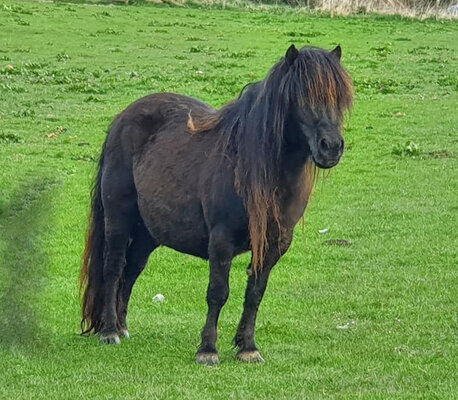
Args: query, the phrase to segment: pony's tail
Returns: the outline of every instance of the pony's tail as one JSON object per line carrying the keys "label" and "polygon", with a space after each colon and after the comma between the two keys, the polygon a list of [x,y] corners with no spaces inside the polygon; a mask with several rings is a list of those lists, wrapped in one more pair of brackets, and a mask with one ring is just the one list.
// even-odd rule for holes
{"label": "pony's tail", "polygon": [[99,161],[97,174],[92,193],[92,203],[89,218],[89,223],[86,235],[86,241],[80,277],[80,292],[82,304],[82,311],[81,330],[82,334],[87,334],[92,332],[96,333],[101,330],[102,324],[103,286],[104,244],[105,240],[104,217],[104,211],[102,203],[101,192],[102,169],[104,160],[105,144]]}

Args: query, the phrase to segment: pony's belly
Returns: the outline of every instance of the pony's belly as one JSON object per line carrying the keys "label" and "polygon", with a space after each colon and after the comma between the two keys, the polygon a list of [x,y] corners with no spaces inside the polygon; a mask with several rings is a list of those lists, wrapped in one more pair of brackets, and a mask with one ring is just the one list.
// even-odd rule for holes
{"label": "pony's belly", "polygon": [[200,205],[197,201],[192,202],[185,205],[171,200],[167,202],[157,202],[154,198],[146,200],[139,196],[138,202],[140,213],[145,224],[153,238],[160,244],[174,249],[180,252],[208,259],[208,233]]}

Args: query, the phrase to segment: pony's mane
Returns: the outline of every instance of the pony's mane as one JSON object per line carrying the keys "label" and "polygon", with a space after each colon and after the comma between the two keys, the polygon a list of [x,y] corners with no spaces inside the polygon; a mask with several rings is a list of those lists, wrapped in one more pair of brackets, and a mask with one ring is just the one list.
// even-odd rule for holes
{"label": "pony's mane", "polygon": [[[281,154],[286,122],[292,104],[310,108],[314,112],[319,112],[323,107],[342,121],[345,111],[352,107],[353,90],[352,81],[335,54],[319,48],[305,47],[300,50],[293,62],[283,58],[272,68],[264,80],[247,85],[237,99],[229,103],[213,114],[200,117],[189,115],[188,128],[191,133],[217,131],[221,134],[218,149],[228,156],[234,162],[235,172],[235,188],[244,201],[249,219],[249,229],[252,252],[252,266],[255,270],[261,268],[268,242],[267,231],[269,218],[274,218],[279,225],[279,213],[277,195],[277,189],[279,181]],[[313,163],[309,162],[307,166],[307,175],[311,180]],[[311,190],[313,182],[308,181],[306,186]]]}

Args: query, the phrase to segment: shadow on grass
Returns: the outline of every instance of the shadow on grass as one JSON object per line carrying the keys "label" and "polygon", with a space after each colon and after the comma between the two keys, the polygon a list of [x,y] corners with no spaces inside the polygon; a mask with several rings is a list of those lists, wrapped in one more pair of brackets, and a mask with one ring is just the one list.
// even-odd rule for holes
{"label": "shadow on grass", "polygon": [[0,348],[8,349],[41,347],[45,341],[45,335],[42,331],[41,315],[45,310],[41,303],[48,270],[49,258],[44,245],[44,238],[52,226],[52,193],[57,181],[47,178],[39,178],[23,184],[13,193],[10,199],[0,210],[0,278]]}

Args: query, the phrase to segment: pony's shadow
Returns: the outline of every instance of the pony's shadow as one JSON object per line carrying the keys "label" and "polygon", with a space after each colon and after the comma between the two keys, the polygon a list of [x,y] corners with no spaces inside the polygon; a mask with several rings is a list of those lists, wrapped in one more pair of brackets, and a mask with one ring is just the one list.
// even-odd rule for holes
{"label": "pony's shadow", "polygon": [[46,336],[43,331],[41,297],[45,286],[49,259],[44,246],[44,236],[50,229],[52,220],[51,193],[56,181],[49,178],[35,178],[20,185],[13,193],[8,201],[0,205],[0,273],[1,277],[0,286],[0,347],[6,350],[23,349],[36,349],[45,345]]}

